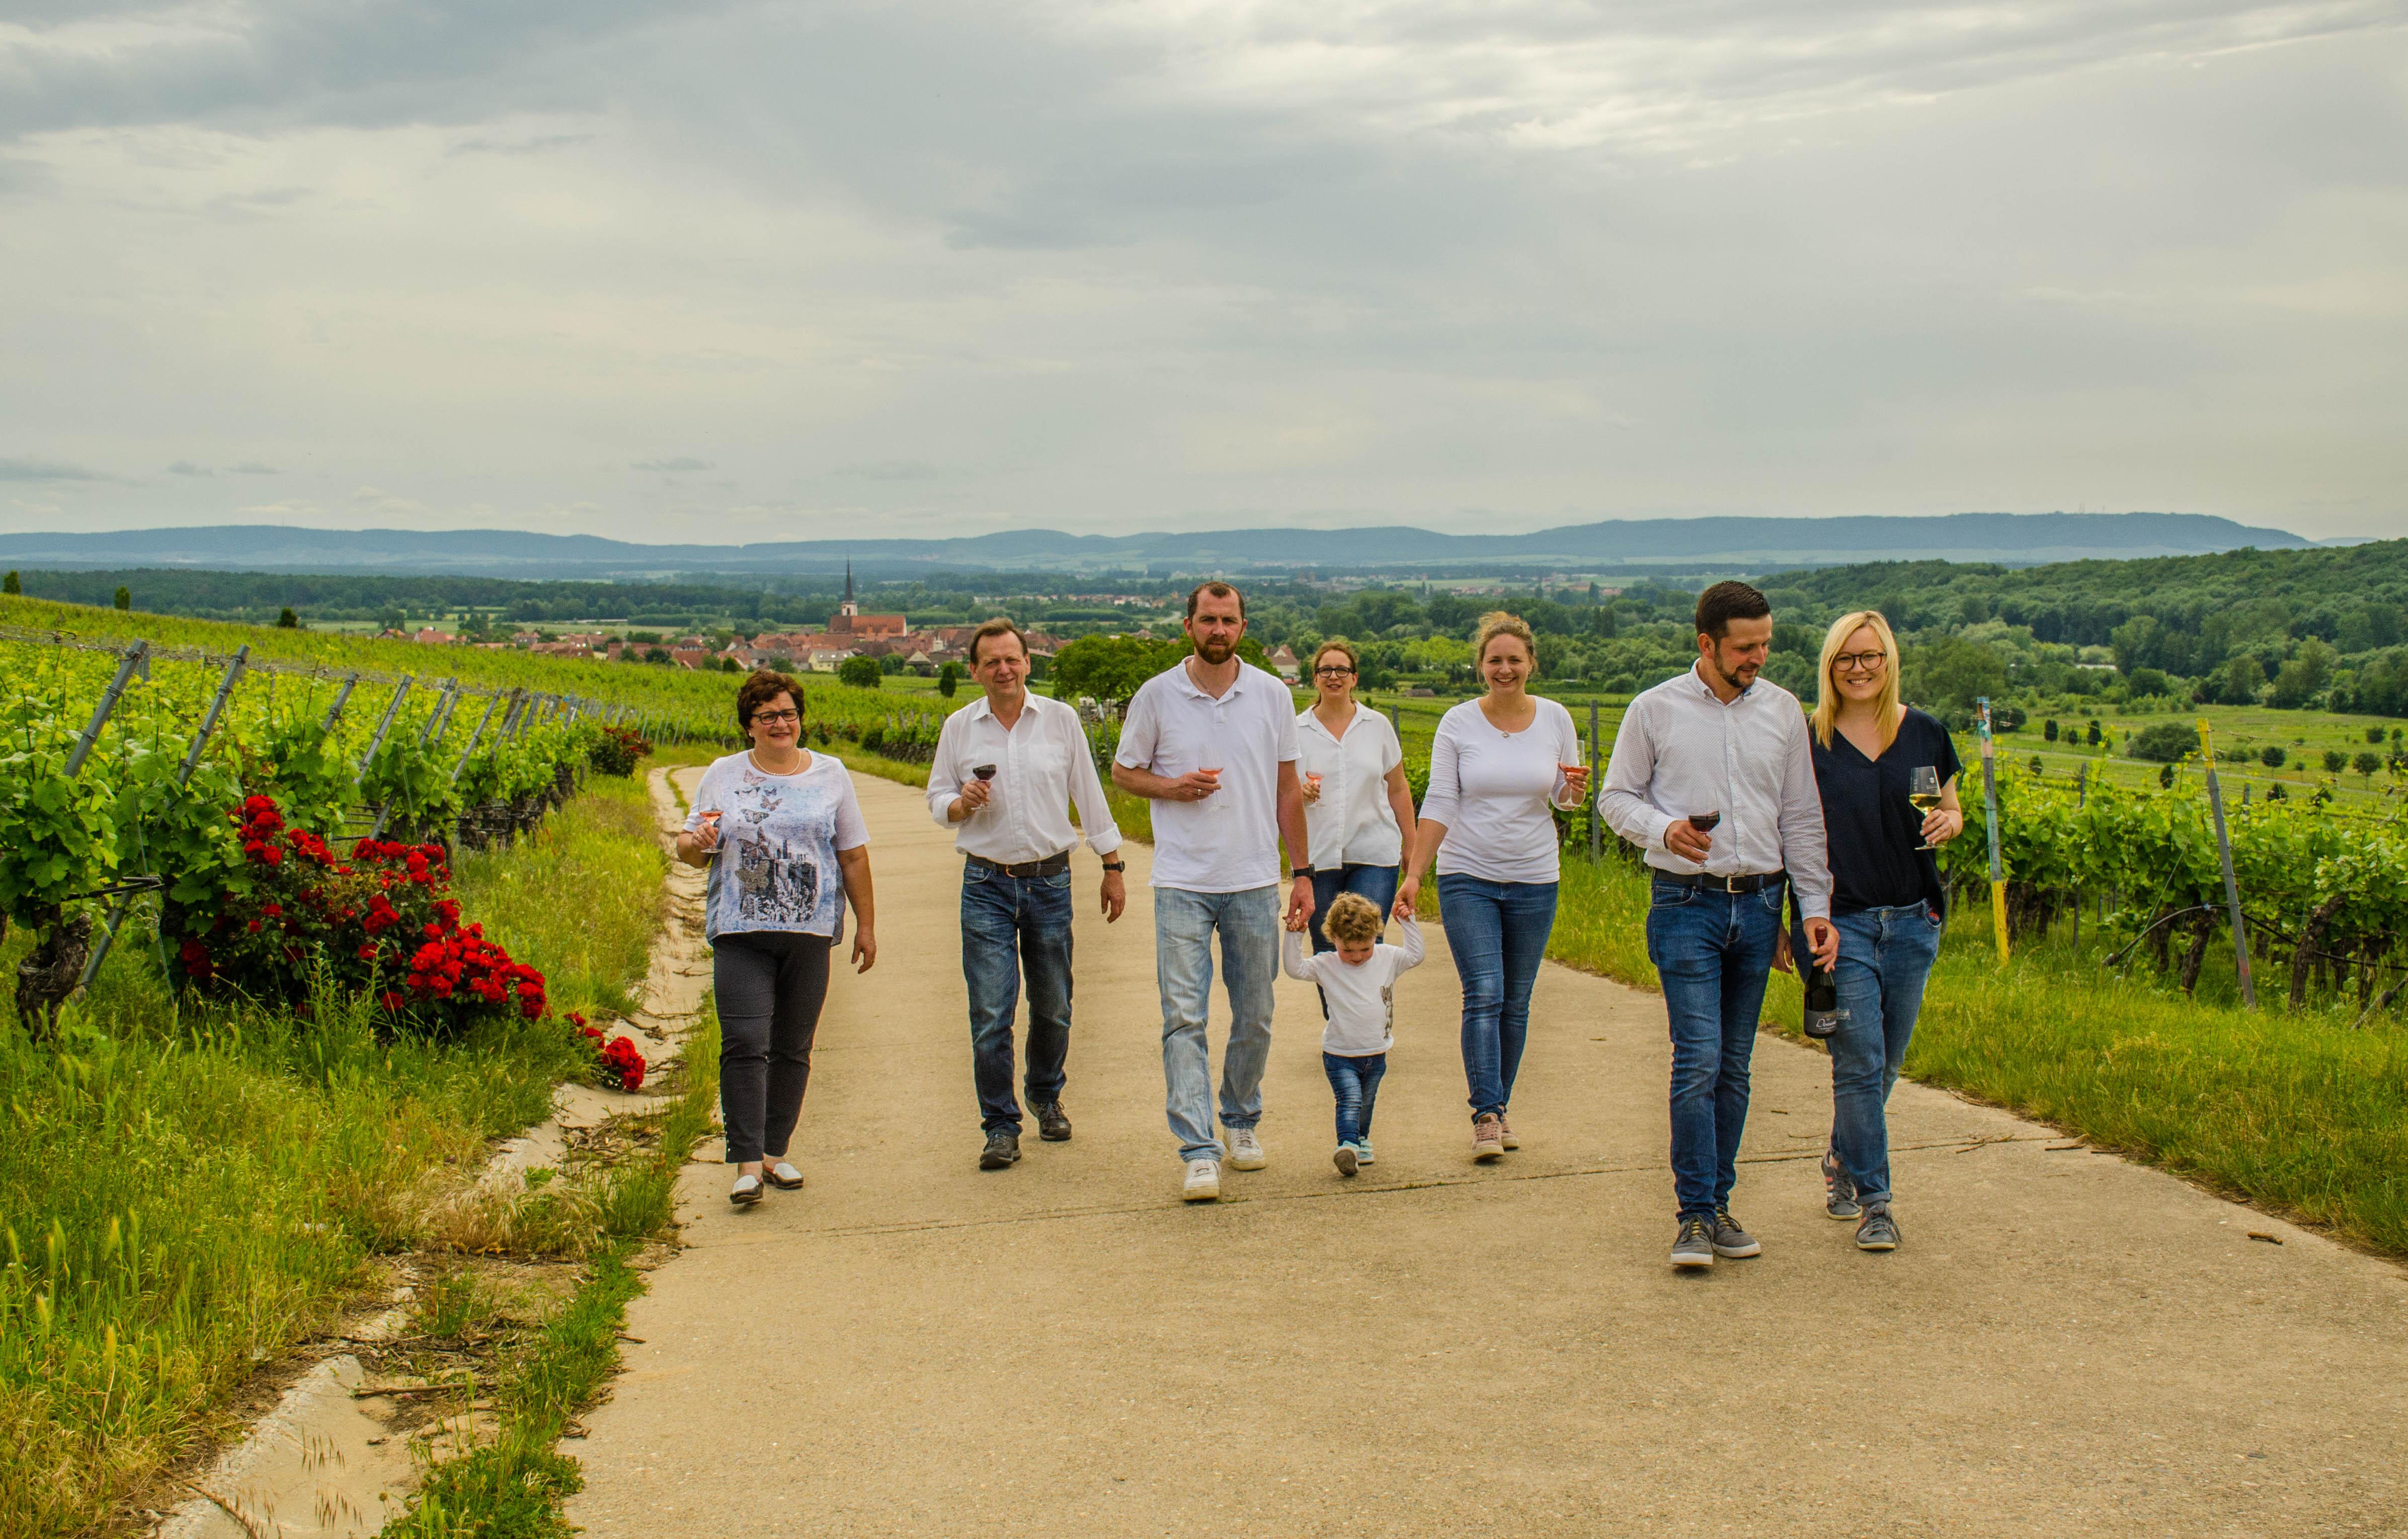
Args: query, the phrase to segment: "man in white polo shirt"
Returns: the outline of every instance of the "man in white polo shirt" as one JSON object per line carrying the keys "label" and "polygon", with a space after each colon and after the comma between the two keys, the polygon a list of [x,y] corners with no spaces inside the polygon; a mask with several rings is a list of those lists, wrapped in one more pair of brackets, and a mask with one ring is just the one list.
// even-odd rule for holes
{"label": "man in white polo shirt", "polygon": [[982,624],[970,640],[970,668],[985,697],[947,718],[930,768],[926,802],[937,824],[954,830],[965,863],[961,905],[963,967],[968,986],[975,1079],[985,1141],[979,1167],[1006,1170],[1021,1158],[1022,1110],[1013,1094],[1013,1022],[1025,969],[1029,1006],[1025,1087],[1043,1140],[1068,1141],[1072,1127],[1060,1103],[1071,1022],[1072,943],[1069,854],[1081,835],[1068,816],[1074,803],[1088,844],[1104,860],[1100,904],[1108,924],[1118,919],[1125,904],[1120,832],[1112,819],[1084,732],[1074,708],[1026,691],[1029,664],[1024,634],[1006,618]]}
{"label": "man in white polo shirt", "polygon": [[1215,1136],[1207,1024],[1216,928],[1232,1015],[1219,1090],[1219,1119],[1232,1169],[1256,1171],[1267,1162],[1256,1135],[1283,920],[1279,902],[1280,843],[1284,839],[1290,871],[1288,913],[1302,922],[1313,913],[1312,871],[1299,780],[1294,700],[1284,682],[1236,656],[1245,627],[1242,596],[1226,583],[1207,582],[1188,595],[1185,626],[1196,652],[1141,685],[1128,704],[1111,773],[1116,786],[1153,800],[1154,906],[1168,1117],[1186,1165],[1182,1196],[1188,1201],[1217,1200],[1224,1146]]}

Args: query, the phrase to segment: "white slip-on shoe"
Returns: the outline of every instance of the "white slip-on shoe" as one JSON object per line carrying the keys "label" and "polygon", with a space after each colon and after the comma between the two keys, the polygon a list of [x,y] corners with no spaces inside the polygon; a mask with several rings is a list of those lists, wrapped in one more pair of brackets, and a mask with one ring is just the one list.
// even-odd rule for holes
{"label": "white slip-on shoe", "polygon": [[1226,1129],[1227,1162],[1233,1169],[1243,1172],[1262,1170],[1267,1164],[1267,1158],[1253,1128]]}
{"label": "white slip-on shoe", "polygon": [[788,1161],[781,1159],[765,1166],[764,1178],[769,1185],[784,1189],[798,1189],[805,1185],[804,1174]]}
{"label": "white slip-on shoe", "polygon": [[751,1173],[742,1173],[737,1178],[730,1190],[728,1198],[731,1203],[740,1206],[754,1204],[763,1200],[765,1186],[760,1176]]}
{"label": "white slip-on shoe", "polygon": [[1182,1201],[1217,1201],[1220,1194],[1218,1162],[1211,1159],[1197,1159],[1187,1162],[1182,1191]]}

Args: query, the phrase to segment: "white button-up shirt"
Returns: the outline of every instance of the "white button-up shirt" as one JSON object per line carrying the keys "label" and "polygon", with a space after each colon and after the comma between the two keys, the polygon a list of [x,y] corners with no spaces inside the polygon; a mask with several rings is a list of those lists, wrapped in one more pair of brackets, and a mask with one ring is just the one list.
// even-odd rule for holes
{"label": "white button-up shirt", "polygon": [[1312,863],[1316,870],[1336,870],[1344,865],[1398,866],[1401,860],[1402,836],[1390,802],[1386,776],[1402,763],[1401,748],[1392,723],[1379,712],[1358,702],[1341,735],[1333,735],[1310,707],[1296,716],[1300,754],[1297,770],[1300,776],[1321,776],[1319,796],[1304,803]]}
{"label": "white button-up shirt", "polygon": [[1126,709],[1116,763],[1172,779],[1200,769],[1221,769],[1217,791],[1197,802],[1154,799],[1151,807],[1154,843],[1151,885],[1217,894],[1242,891],[1279,883],[1278,766],[1298,758],[1294,697],[1283,680],[1245,663],[1228,690],[1216,698],[1196,685],[1183,659],[1140,685]]}
{"label": "white button-up shirt", "polygon": [[[926,802],[939,826],[956,830],[956,849],[1001,864],[1022,864],[1049,858],[1074,846],[1083,828],[1088,845],[1100,856],[1117,850],[1124,841],[1111,813],[1083,728],[1074,707],[1030,692],[1012,728],[1007,731],[984,697],[946,718],[930,769]],[[996,765],[987,805],[954,824],[947,813],[976,766]],[[1068,810],[1076,805],[1080,827],[1072,827]]]}
{"label": "white button-up shirt", "polygon": [[[1600,814],[1621,837],[1643,848],[1647,865],[1670,872],[1738,876],[1786,870],[1803,916],[1828,917],[1831,885],[1820,798],[1813,770],[1807,720],[1795,696],[1761,678],[1727,705],[1718,698],[1694,668],[1644,692],[1632,701],[1621,723],[1597,804]],[[1694,813],[1721,812],[1703,867],[1670,851],[1664,837],[1674,822]]]}

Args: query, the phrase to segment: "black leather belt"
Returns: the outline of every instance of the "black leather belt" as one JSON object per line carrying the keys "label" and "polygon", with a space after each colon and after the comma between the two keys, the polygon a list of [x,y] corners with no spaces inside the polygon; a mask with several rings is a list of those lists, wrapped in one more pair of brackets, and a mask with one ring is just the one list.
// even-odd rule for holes
{"label": "black leather belt", "polygon": [[1657,870],[1651,872],[1655,881],[1735,895],[1753,893],[1786,883],[1785,871],[1726,877],[1704,873],[1675,873]]}
{"label": "black leather belt", "polygon": [[1039,861],[1011,864],[995,862],[974,855],[966,856],[966,860],[971,870],[996,872],[1017,879],[1028,879],[1063,873],[1069,869],[1070,852],[1067,849]]}

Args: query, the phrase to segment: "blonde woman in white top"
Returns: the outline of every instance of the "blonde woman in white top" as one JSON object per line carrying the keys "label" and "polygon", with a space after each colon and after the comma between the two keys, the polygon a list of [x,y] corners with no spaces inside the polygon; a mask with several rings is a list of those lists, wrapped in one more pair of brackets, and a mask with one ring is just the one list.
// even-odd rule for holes
{"label": "blonde woman in white top", "polygon": [[1578,807],[1585,798],[1590,770],[1581,764],[1578,730],[1562,705],[1526,692],[1536,657],[1533,633],[1520,618],[1498,611],[1484,617],[1475,638],[1475,656],[1488,693],[1447,712],[1433,741],[1429,780],[1412,858],[1394,904],[1398,915],[1413,912],[1423,873],[1435,863],[1442,920],[1464,992],[1462,1043],[1477,1160],[1491,1160],[1520,1144],[1509,1123],[1509,1103],[1526,1037],[1530,999],[1555,915],[1559,865],[1554,810]]}
{"label": "blonde woman in white top", "polygon": [[1315,955],[1334,949],[1325,931],[1325,915],[1340,892],[1360,893],[1383,916],[1393,904],[1402,862],[1412,842],[1416,818],[1395,727],[1383,714],[1352,698],[1360,667],[1354,649],[1341,638],[1324,640],[1312,656],[1312,678],[1318,695],[1313,704],[1297,714],[1299,764],[1315,900],[1309,933]]}

